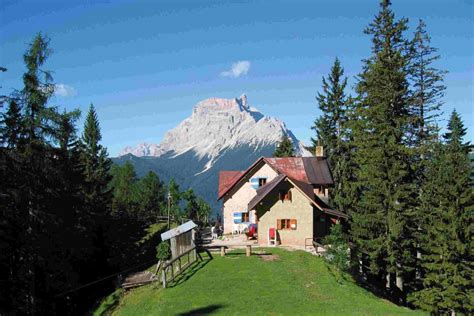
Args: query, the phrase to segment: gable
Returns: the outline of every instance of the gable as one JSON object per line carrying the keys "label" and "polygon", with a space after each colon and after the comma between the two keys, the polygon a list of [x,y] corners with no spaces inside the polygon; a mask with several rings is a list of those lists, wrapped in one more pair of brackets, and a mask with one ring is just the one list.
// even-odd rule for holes
{"label": "gable", "polygon": [[294,180],[304,183],[314,185],[330,185],[334,184],[331,172],[327,161],[325,158],[317,157],[296,157],[274,158],[267,158],[261,157],[245,171],[238,172],[236,171],[221,171],[219,174],[219,180],[218,199],[220,199],[234,188],[238,184],[245,180],[247,181],[260,169],[266,165],[272,169],[277,174],[283,174]]}
{"label": "gable", "polygon": [[[267,164],[263,157],[258,160],[245,171],[240,171],[238,175],[236,172],[234,177],[228,181],[225,187],[221,181],[221,176],[222,178],[226,177],[227,171],[221,171],[219,174],[219,182],[218,199],[221,199],[226,194],[231,192],[232,195],[242,187],[246,183],[250,182],[250,185],[257,183],[255,179],[261,178],[265,178],[269,181],[278,175],[277,171]],[[254,191],[257,188],[253,188]]]}

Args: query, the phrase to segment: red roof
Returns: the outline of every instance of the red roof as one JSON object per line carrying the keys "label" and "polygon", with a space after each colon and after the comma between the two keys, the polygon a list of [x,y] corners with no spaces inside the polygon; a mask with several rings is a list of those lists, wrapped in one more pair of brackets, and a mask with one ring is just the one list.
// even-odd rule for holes
{"label": "red roof", "polygon": [[245,172],[243,171],[220,171],[219,174],[219,186],[218,194],[219,196],[223,195],[226,191],[232,187],[235,181],[239,178],[241,178],[239,176]]}
{"label": "red roof", "polygon": [[284,174],[291,178],[307,183],[308,179],[306,171],[303,163],[303,159],[300,157],[293,157],[289,158],[265,158],[265,160],[268,164],[279,172],[279,173]]}
{"label": "red roof", "polygon": [[220,171],[219,176],[218,199],[220,199],[250,171],[262,161],[266,163],[271,167],[279,174],[283,174],[295,180],[310,184],[332,185],[333,181],[327,160],[315,157],[296,157],[274,158],[267,158],[261,157],[246,170],[244,171]]}

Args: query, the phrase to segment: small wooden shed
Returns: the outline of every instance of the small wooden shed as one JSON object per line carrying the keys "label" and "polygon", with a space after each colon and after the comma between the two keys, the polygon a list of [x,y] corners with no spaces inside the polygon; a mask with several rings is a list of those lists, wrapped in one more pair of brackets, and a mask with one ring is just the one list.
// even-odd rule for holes
{"label": "small wooden shed", "polygon": [[170,240],[170,247],[172,255],[172,259],[174,259],[194,248],[195,248],[194,235],[194,230],[197,226],[193,221],[189,221],[177,227],[167,231],[161,234],[161,241]]}

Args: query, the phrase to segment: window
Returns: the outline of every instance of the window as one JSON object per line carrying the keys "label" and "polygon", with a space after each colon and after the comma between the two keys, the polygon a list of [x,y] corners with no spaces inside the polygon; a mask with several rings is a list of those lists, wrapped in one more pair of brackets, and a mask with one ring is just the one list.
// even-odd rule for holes
{"label": "window", "polygon": [[278,219],[277,222],[277,229],[280,230],[296,230],[297,226],[297,220],[295,219]]}
{"label": "window", "polygon": [[257,178],[251,178],[250,181],[251,186],[255,189],[257,189],[261,187],[266,184],[267,180],[267,178],[259,177],[255,177]]}
{"label": "window", "polygon": [[279,193],[279,198],[282,202],[285,201],[292,201],[292,195],[290,190],[280,190]]}
{"label": "window", "polygon": [[237,213],[233,213],[233,217],[234,223],[238,223],[249,222],[249,213],[247,212],[235,212]]}

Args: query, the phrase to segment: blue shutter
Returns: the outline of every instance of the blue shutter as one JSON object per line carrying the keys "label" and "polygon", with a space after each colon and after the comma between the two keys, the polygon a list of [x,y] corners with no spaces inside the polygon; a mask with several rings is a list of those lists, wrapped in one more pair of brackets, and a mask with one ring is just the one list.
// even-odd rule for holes
{"label": "blue shutter", "polygon": [[242,223],[242,213],[240,212],[235,212],[237,213],[233,213],[233,217],[234,223]]}
{"label": "blue shutter", "polygon": [[259,178],[251,178],[250,181],[251,185],[254,189],[258,189],[259,187]]}

